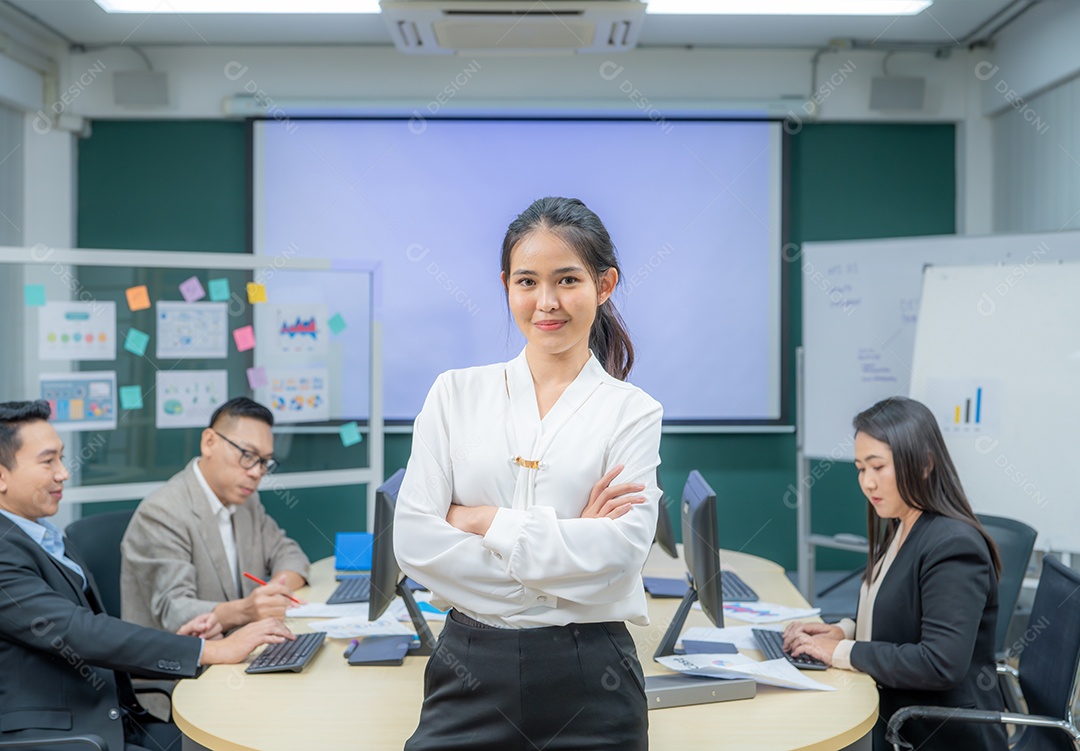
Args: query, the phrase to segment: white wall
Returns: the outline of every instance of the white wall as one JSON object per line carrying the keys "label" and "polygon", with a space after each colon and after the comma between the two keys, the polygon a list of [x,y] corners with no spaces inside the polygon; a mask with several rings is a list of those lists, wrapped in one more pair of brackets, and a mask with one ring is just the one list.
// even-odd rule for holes
{"label": "white wall", "polygon": [[1076,126],[1080,116],[1080,3],[1050,0],[1035,6],[1004,32],[990,55],[972,70],[981,81],[983,111],[992,117],[993,149],[995,165],[993,230],[999,232],[1058,231],[1080,227],[1080,133]]}
{"label": "white wall", "polygon": [[[506,100],[540,102],[542,106],[560,106],[566,103],[602,103],[634,111],[643,97],[662,110],[677,103],[713,104],[729,101],[792,99],[791,109],[801,114],[800,106],[810,94],[812,51],[642,49],[616,56],[587,55],[534,58],[478,58],[406,56],[391,48],[146,47],[155,69],[168,73],[171,103],[167,108],[125,109],[112,104],[111,82],[86,87],[76,103],[78,112],[89,117],[221,117],[223,99],[263,91],[267,109],[297,99],[406,100],[412,107],[440,109],[462,100],[497,104]],[[965,117],[965,63],[962,54],[943,61],[923,53],[895,55],[890,62],[891,74],[927,77],[927,106],[921,113],[871,112],[868,108],[870,78],[881,74],[881,53],[842,52],[821,57],[818,80],[822,119],[956,121]],[[67,72],[71,80],[101,64],[109,71],[145,69],[139,59],[127,50],[105,50],[71,57]],[[641,92],[633,101],[626,91]]]}

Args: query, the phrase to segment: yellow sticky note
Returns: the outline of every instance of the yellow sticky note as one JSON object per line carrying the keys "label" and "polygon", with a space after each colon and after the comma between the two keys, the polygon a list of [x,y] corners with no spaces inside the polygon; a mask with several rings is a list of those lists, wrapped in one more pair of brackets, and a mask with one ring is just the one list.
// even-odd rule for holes
{"label": "yellow sticky note", "polygon": [[126,290],[126,296],[130,311],[136,311],[150,308],[151,304],[149,299],[147,287],[143,285],[131,287]]}
{"label": "yellow sticky note", "polygon": [[247,290],[248,300],[250,304],[261,303],[265,303],[267,299],[265,285],[251,282],[246,284]]}

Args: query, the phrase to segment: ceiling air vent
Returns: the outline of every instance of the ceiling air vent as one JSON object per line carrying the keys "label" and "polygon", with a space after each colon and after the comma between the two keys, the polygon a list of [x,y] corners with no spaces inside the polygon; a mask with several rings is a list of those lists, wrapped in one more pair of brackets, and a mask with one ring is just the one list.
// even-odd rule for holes
{"label": "ceiling air vent", "polygon": [[381,9],[396,48],[411,54],[515,55],[626,51],[636,46],[645,14],[645,3],[634,0],[523,0],[519,3],[512,0],[382,0]]}

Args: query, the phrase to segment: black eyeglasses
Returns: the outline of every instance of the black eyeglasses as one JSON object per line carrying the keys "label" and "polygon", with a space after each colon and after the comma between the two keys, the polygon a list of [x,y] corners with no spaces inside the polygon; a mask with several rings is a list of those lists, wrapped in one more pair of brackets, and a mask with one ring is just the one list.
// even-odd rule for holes
{"label": "black eyeglasses", "polygon": [[263,474],[268,474],[272,473],[281,465],[275,458],[265,459],[256,454],[245,449],[230,439],[214,429],[215,434],[217,435],[240,452],[239,463],[242,468],[247,469],[251,469],[259,465]]}

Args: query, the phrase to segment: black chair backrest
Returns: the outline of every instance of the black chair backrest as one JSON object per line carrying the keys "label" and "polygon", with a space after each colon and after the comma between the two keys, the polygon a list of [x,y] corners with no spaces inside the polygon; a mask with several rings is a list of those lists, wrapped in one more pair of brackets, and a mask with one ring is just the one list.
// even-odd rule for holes
{"label": "black chair backrest", "polygon": [[[1018,644],[1020,684],[1030,714],[1043,715],[1064,719],[1071,703],[1080,664],[1080,574],[1047,554],[1043,561],[1043,567],[1028,627]],[[1027,751],[1072,751],[1073,747],[1067,735],[1059,730],[1027,727],[1016,749]]]}
{"label": "black chair backrest", "polygon": [[981,514],[977,514],[978,520],[997,545],[1002,567],[999,583],[998,602],[998,618],[995,639],[995,653],[1000,654],[1006,650],[1005,642],[1012,617],[1015,610],[1037,535],[1037,531],[1023,522],[1008,518]]}
{"label": "black chair backrest", "polygon": [[121,559],[120,544],[134,511],[128,510],[93,515],[74,521],[65,528],[64,534],[74,546],[89,569],[100,593],[105,612],[114,617],[120,618],[120,587]]}

